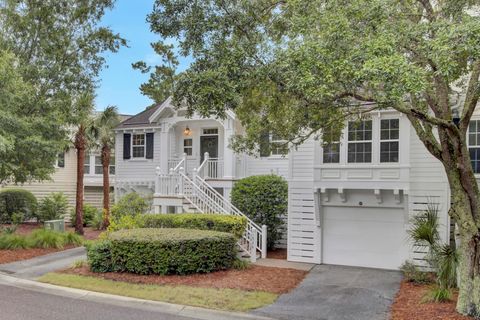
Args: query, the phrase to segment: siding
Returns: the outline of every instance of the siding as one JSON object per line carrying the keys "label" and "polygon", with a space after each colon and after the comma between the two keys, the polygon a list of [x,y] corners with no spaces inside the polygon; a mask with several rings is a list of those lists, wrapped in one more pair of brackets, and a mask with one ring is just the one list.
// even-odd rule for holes
{"label": "siding", "polygon": [[72,149],[65,153],[65,167],[56,169],[51,181],[26,183],[22,185],[9,185],[2,188],[22,188],[31,191],[39,201],[53,192],[63,192],[67,197],[71,207],[75,207],[76,181],[76,152]]}
{"label": "siding", "polygon": [[250,157],[245,157],[246,165],[246,176],[258,175],[273,174],[279,175],[287,179],[288,175],[288,168],[289,164],[288,157],[278,157],[258,158],[252,157],[248,156]]}
{"label": "siding", "polygon": [[294,261],[316,263],[320,263],[320,232],[315,222],[316,216],[313,188],[313,170],[315,155],[315,141],[309,140],[295,150],[292,150],[290,154],[289,170],[288,231],[288,261]]}

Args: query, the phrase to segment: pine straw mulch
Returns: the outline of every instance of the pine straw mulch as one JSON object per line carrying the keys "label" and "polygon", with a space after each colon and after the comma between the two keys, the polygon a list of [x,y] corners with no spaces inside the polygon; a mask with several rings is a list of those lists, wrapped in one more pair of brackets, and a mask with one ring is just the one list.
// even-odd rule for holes
{"label": "pine straw mulch", "polygon": [[110,280],[139,284],[170,285],[182,285],[198,287],[215,288],[225,288],[258,291],[264,291],[279,294],[287,293],[298,285],[304,278],[307,272],[298,270],[258,266],[253,265],[244,270],[227,270],[204,274],[197,274],[181,276],[177,275],[170,275],[166,276],[158,275],[140,275],[128,273],[97,273],[91,272],[87,266],[76,268],[66,269],[61,273],[73,274],[85,276],[97,277]]}
{"label": "pine straw mulch", "polygon": [[429,285],[420,285],[405,281],[402,281],[399,292],[397,294],[391,309],[391,319],[396,320],[472,320],[473,318],[460,315],[455,310],[457,297],[457,293],[455,293],[452,301],[443,303],[421,303],[422,299],[429,287]]}
{"label": "pine straw mulch", "polygon": [[287,249],[280,248],[276,248],[272,250],[269,250],[267,253],[267,258],[276,259],[281,259],[286,260],[287,258]]}

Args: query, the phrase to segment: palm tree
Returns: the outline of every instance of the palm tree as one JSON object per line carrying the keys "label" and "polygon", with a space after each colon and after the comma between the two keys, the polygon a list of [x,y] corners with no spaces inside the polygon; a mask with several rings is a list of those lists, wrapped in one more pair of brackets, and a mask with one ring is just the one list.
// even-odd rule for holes
{"label": "palm tree", "polygon": [[77,153],[77,174],[76,197],[76,202],[75,215],[76,217],[75,232],[81,235],[84,235],[83,224],[84,188],[84,165],[86,153],[89,147],[91,140],[89,133],[91,130],[93,124],[92,113],[94,109],[93,101],[95,96],[87,92],[86,94],[81,95],[75,103],[74,107],[74,111],[72,115],[76,128],[74,136],[73,143]]}
{"label": "palm tree", "polygon": [[102,229],[107,228],[109,224],[110,210],[110,192],[109,169],[111,153],[115,143],[115,135],[113,130],[120,122],[119,115],[116,106],[109,106],[102,112],[97,117],[94,124],[95,138],[98,146],[101,150],[101,159],[103,171],[103,218]]}

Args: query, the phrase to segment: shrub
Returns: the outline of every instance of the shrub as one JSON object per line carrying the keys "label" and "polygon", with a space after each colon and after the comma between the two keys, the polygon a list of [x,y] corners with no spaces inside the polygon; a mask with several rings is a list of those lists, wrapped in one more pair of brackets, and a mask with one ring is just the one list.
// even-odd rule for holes
{"label": "shrub", "polygon": [[111,221],[107,229],[107,233],[124,229],[130,229],[139,228],[143,227],[143,221],[139,217],[127,216],[123,216],[119,218]]}
{"label": "shrub", "polygon": [[59,232],[44,229],[40,229],[32,232],[28,237],[28,238],[31,243],[31,247],[40,248],[55,248],[62,249],[65,244],[65,240],[63,234]]}
{"label": "shrub", "polygon": [[[101,210],[93,206],[88,204],[84,204],[83,209],[83,226],[86,227],[92,227],[97,216],[102,214]],[[76,216],[75,211],[76,210],[72,209],[71,220],[71,225],[74,226],[76,225]]]}
{"label": "shrub", "polygon": [[211,230],[231,233],[238,238],[242,236],[246,229],[247,221],[244,217],[218,214],[152,214],[150,215],[146,215],[141,218],[141,226],[145,228],[182,228],[204,230]]}
{"label": "shrub", "polygon": [[0,249],[8,250],[25,249],[31,247],[31,245],[26,237],[21,235],[13,234],[2,234],[4,235],[0,235]]}
{"label": "shrub", "polygon": [[50,220],[54,220],[62,218],[67,214],[67,210],[69,205],[67,197],[63,193],[59,192],[60,193],[52,193],[48,196],[41,200],[38,210],[36,215],[38,220],[42,222]]}
{"label": "shrub", "polygon": [[437,281],[441,288],[453,288],[457,287],[457,270],[459,262],[459,257],[456,248],[449,244],[445,244],[439,247],[435,252],[435,256],[437,267]]}
{"label": "shrub", "polygon": [[435,302],[439,303],[446,302],[450,301],[452,298],[452,293],[451,289],[447,288],[443,288],[435,285],[428,290],[423,297],[421,301],[423,303]]}
{"label": "shrub", "polygon": [[233,204],[241,211],[256,223],[260,225],[267,224],[268,232],[267,244],[269,249],[273,248],[276,242],[280,239],[282,235],[279,229],[283,224],[282,218],[287,214],[288,194],[288,187],[287,183],[282,177],[274,175],[262,175],[258,176],[253,176],[242,179],[235,183],[231,193],[231,199]]}
{"label": "shrub", "polygon": [[109,272],[113,271],[112,259],[111,252],[111,241],[107,240],[100,241],[90,242],[86,243],[87,253],[87,260],[90,266],[91,271],[96,272]]}
{"label": "shrub", "polygon": [[249,268],[250,267],[250,263],[249,261],[238,258],[236,258],[232,266],[233,269],[240,270],[245,270]]}
{"label": "shrub", "polygon": [[12,215],[22,215],[22,220],[24,221],[33,218],[37,207],[37,201],[34,195],[30,192],[26,190],[20,189],[8,189],[0,191],[0,223],[12,223]]}
{"label": "shrub", "polygon": [[90,226],[96,230],[100,230],[102,228],[104,215],[103,210],[103,209],[101,210],[97,210],[93,218]]}
{"label": "shrub", "polygon": [[136,216],[147,213],[149,211],[150,207],[148,200],[142,197],[138,193],[132,192],[122,197],[118,202],[118,203],[113,206],[111,212],[111,221],[118,221],[121,217],[126,216],[136,217]]}
{"label": "shrub", "polygon": [[109,240],[88,246],[87,254],[92,271],[101,272],[111,271],[120,272],[130,272],[140,274],[180,274],[203,273],[224,269],[231,268],[236,258],[236,238],[231,234],[222,232],[176,228],[177,229],[163,228],[144,228],[140,229],[121,230],[111,234]]}
{"label": "shrub", "polygon": [[429,275],[429,273],[421,271],[414,263],[410,261],[406,261],[400,268],[404,276],[405,280],[409,281],[414,283],[423,284],[431,282],[431,278]]}

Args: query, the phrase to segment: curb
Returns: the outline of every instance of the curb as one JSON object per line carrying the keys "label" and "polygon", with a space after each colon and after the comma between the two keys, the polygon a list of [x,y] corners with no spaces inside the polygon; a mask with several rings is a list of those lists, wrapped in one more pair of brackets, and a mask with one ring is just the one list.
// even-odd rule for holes
{"label": "curb", "polygon": [[53,285],[30,280],[23,279],[11,276],[0,272],[0,284],[38,292],[70,298],[94,302],[133,308],[179,316],[190,317],[195,319],[208,320],[221,320],[225,319],[238,320],[250,320],[254,319],[261,320],[273,320],[273,318],[263,317],[244,313],[223,311],[183,305],[174,304],[163,302],[140,299],[96,292]]}

